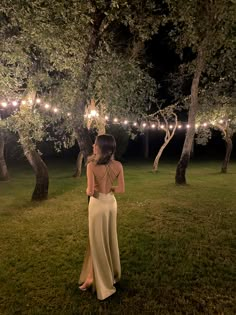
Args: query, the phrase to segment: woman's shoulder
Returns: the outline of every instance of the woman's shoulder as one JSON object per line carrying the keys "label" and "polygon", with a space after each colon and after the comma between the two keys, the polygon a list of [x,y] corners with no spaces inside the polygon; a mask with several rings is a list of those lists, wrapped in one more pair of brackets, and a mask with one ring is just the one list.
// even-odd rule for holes
{"label": "woman's shoulder", "polygon": [[87,164],[87,168],[94,168],[96,166],[95,161],[91,160],[93,161],[89,161]]}
{"label": "woman's shoulder", "polygon": [[120,162],[116,160],[112,160],[111,162],[114,166],[118,168],[122,168],[124,166],[122,166],[121,162]]}

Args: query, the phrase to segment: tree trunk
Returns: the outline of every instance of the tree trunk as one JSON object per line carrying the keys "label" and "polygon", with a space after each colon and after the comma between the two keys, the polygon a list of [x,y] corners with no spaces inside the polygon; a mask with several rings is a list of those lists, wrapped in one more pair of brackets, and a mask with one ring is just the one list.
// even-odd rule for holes
{"label": "tree trunk", "polygon": [[7,167],[5,160],[4,154],[5,142],[4,135],[3,131],[0,130],[0,181],[7,181],[9,178]]}
{"label": "tree trunk", "polygon": [[156,172],[158,171],[159,161],[162,154],[166,146],[168,145],[169,141],[167,142],[165,142],[161,147],[158,152],[158,154],[157,154],[153,164],[153,171]]}
{"label": "tree trunk", "polygon": [[185,178],[186,171],[189,161],[192,145],[194,139],[195,129],[195,117],[197,112],[198,106],[198,92],[200,77],[204,67],[205,61],[204,50],[200,47],[198,53],[196,63],[196,67],[192,83],[191,90],[191,101],[189,109],[188,118],[188,124],[191,126],[187,130],[181,156],[179,161],[177,165],[176,174],[175,178],[176,184],[186,184],[186,176]]}
{"label": "tree trunk", "polygon": [[149,158],[149,132],[147,128],[144,132],[144,158],[147,159]]}
{"label": "tree trunk", "polygon": [[78,126],[77,131],[77,139],[80,150],[79,154],[78,155],[76,165],[76,170],[73,176],[73,177],[77,177],[81,176],[82,172],[82,164],[83,158],[85,163],[86,163],[88,156],[90,156],[92,153],[93,152],[92,147],[92,142],[87,128],[84,127],[80,128]]}
{"label": "tree trunk", "polygon": [[[170,141],[173,137],[175,133],[177,126],[178,122],[177,117],[177,115],[175,115],[175,125],[172,131],[172,133],[170,133],[168,129],[164,130],[166,131],[165,140],[164,144],[163,144],[159,150],[159,151],[154,161],[153,166],[153,171],[156,172],[157,172],[160,158],[164,150]],[[168,122],[166,125],[166,128],[168,128]]]}
{"label": "tree trunk", "polygon": [[104,120],[99,122],[98,131],[98,135],[102,135],[106,133],[105,121]]}
{"label": "tree trunk", "polygon": [[232,150],[233,146],[231,138],[228,135],[225,139],[226,147],[226,152],[224,160],[222,165],[221,172],[223,173],[227,173],[227,171],[228,163],[229,163]]}
{"label": "tree trunk", "polygon": [[36,182],[34,190],[32,196],[31,200],[37,201],[46,200],[48,197],[48,192],[49,180],[47,167],[36,150],[34,150],[26,153],[25,154],[35,173],[36,177]]}
{"label": "tree trunk", "polygon": [[72,176],[76,178],[81,176],[82,174],[82,165],[84,157],[82,152],[79,152],[78,157],[77,155],[76,168],[74,175]]}
{"label": "tree trunk", "polygon": [[36,182],[34,190],[32,196],[31,200],[37,201],[46,200],[48,197],[48,191],[49,181],[48,170],[46,164],[45,164],[36,150],[34,150],[26,153],[25,154],[35,173],[36,177]]}
{"label": "tree trunk", "polygon": [[[48,170],[46,165],[41,158],[39,154],[36,150],[32,149],[28,149],[33,146],[29,143],[25,144],[25,142],[21,140],[21,144],[25,155],[28,161],[32,167],[34,172],[36,176],[36,181],[34,190],[31,199],[33,201],[37,201],[46,200],[48,197],[48,191],[49,181]],[[18,131],[20,138],[22,138],[22,136],[21,135]]]}
{"label": "tree trunk", "polygon": [[[83,155],[85,162],[88,156],[92,154],[92,142],[89,135],[88,128],[84,127],[84,117],[85,109],[87,102],[87,92],[90,78],[95,61],[97,52],[99,46],[100,38],[100,29],[105,16],[102,12],[97,12],[94,19],[93,24],[93,28],[91,32],[90,41],[88,47],[86,56],[83,65],[81,73],[82,73],[82,80],[80,83],[80,87],[78,93],[76,104],[77,112],[76,118],[74,122],[74,128],[76,132],[78,145],[79,145],[80,151]],[[77,169],[74,175],[81,174],[81,170]]]}

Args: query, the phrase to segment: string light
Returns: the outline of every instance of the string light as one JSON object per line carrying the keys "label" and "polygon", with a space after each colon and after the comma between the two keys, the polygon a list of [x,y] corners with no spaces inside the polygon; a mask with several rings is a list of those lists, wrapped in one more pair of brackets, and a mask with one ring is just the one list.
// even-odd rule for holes
{"label": "string light", "polygon": [[[21,104],[22,105],[26,105],[28,102],[31,106],[34,102],[31,98],[29,99],[20,101],[16,100],[9,102],[4,101],[0,103],[1,107],[5,108],[9,105],[16,107]],[[52,112],[56,113],[60,112],[68,117],[72,115],[70,112],[65,113],[61,110],[56,107],[53,108],[52,106],[47,103],[46,104],[42,104],[41,99],[37,98],[34,103],[39,105],[39,104],[47,110],[51,109]],[[153,129],[157,127],[161,129],[165,129],[165,125],[164,124],[158,125],[160,124],[156,125],[155,123],[150,124],[150,125],[144,122],[145,123],[141,123],[141,126],[144,128],[148,126],[149,126]],[[84,115],[85,117],[90,119],[99,117],[99,113],[95,110],[91,110],[87,115]],[[133,122],[126,119],[122,121],[124,125],[128,125],[130,122],[135,128],[139,124],[135,121]],[[118,123],[120,121],[119,120],[116,116],[113,120],[114,123]],[[217,123],[214,121],[210,122],[209,122],[209,124],[214,126]],[[202,127],[207,127],[208,123],[205,122],[205,123],[201,124]],[[174,128],[173,124],[169,124],[169,129],[173,129]],[[179,124],[177,127],[178,129],[182,129],[183,125]],[[223,118],[218,121],[221,124],[225,123],[224,122]],[[107,122],[110,119],[107,115],[104,117]],[[189,130],[190,126],[188,123],[186,126],[187,130],[188,128]],[[199,128],[199,124],[195,124],[195,128]],[[230,119],[225,120],[229,122],[232,120]]]}

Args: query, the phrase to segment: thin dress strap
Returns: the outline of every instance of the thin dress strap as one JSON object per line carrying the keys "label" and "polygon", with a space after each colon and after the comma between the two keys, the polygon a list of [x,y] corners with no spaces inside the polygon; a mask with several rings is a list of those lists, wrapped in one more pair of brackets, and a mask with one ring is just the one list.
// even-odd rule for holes
{"label": "thin dress strap", "polygon": [[112,179],[111,172],[111,166],[110,168],[109,164],[104,165],[106,166],[106,173],[109,179],[111,184],[113,184],[113,180],[115,179]]}

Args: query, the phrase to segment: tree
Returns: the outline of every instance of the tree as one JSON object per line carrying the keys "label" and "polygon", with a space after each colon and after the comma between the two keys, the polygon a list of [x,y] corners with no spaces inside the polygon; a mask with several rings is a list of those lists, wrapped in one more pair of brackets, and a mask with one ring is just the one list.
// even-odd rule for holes
{"label": "tree", "polygon": [[143,3],[134,0],[129,2],[123,1],[110,1],[106,0],[100,1],[72,1],[60,2],[56,1],[44,2],[36,0],[23,4],[13,0],[11,1],[4,1],[5,9],[17,23],[24,34],[28,36],[34,45],[49,56],[55,71],[63,73],[62,79],[69,79],[74,87],[74,91],[71,102],[71,111],[73,114],[72,122],[81,152],[86,158],[91,152],[91,142],[87,128],[85,128],[83,119],[86,105],[91,98],[88,94],[88,90],[94,65],[98,57],[98,50],[105,51],[109,47],[107,39],[119,26],[125,26],[130,34],[135,34],[135,42],[138,36],[144,40],[148,38],[158,30],[160,20],[157,6],[154,1],[150,1]]}
{"label": "tree", "polygon": [[0,125],[0,181],[5,181],[9,179],[9,176],[7,166],[5,159],[5,136],[3,128],[2,129]]}
{"label": "tree", "polygon": [[47,199],[48,195],[49,178],[46,164],[43,161],[40,156],[40,154],[37,150],[37,142],[42,141],[45,136],[45,127],[44,120],[40,114],[36,109],[32,110],[32,106],[35,100],[32,100],[32,105],[31,103],[21,104],[20,109],[10,116],[7,120],[7,125],[10,130],[18,133],[19,137],[19,141],[21,144],[25,155],[28,161],[32,167],[35,173],[36,177],[36,182],[34,190],[32,196],[32,200],[42,200]]}
{"label": "tree", "polygon": [[200,106],[196,121],[199,126],[196,132],[197,132],[196,142],[202,145],[206,145],[209,139],[211,138],[213,130],[219,130],[226,145],[226,150],[224,159],[222,164],[221,171],[223,173],[227,173],[227,170],[233,146],[232,138],[236,131],[236,102],[235,98],[223,95],[219,93],[220,89],[219,84],[215,84],[213,89],[209,90],[202,90],[199,98]]}
{"label": "tree", "polygon": [[10,15],[10,11],[15,8],[5,7],[3,4],[0,18],[1,26],[1,33],[0,31],[2,50],[2,56],[0,64],[0,89],[1,95],[11,103],[16,102],[19,110],[12,110],[7,119],[7,124],[8,128],[17,133],[25,155],[34,170],[36,177],[36,185],[32,196],[32,200],[42,200],[47,198],[48,194],[48,173],[47,168],[40,156],[36,148],[37,141],[41,141],[43,137],[43,122],[41,118],[34,107],[36,100],[36,91],[43,90],[48,83],[48,73],[50,66],[47,59],[42,55],[40,50],[36,47],[32,43],[22,30],[15,16]]}
{"label": "tree", "polygon": [[161,109],[155,113],[151,115],[150,114],[151,119],[157,123],[157,127],[165,132],[164,142],[160,148],[154,160],[153,165],[153,171],[156,172],[158,171],[159,161],[164,150],[169,143],[173,137],[177,128],[178,124],[178,119],[177,115],[175,112],[176,108],[177,109],[176,105],[170,105],[162,109]]}
{"label": "tree", "polygon": [[193,53],[196,56],[192,64],[193,78],[191,88],[191,100],[189,105],[188,122],[190,128],[187,129],[186,135],[181,156],[176,169],[176,184],[186,184],[186,179],[185,175],[188,164],[195,132],[195,119],[198,108],[198,91],[201,75],[206,71],[214,64],[212,61],[214,57],[219,56],[219,50],[227,49],[232,43],[233,27],[235,24],[235,16],[236,10],[235,2],[230,0],[215,0],[189,1],[189,2],[173,0],[166,0],[170,14],[169,19],[173,24],[173,29],[171,32],[176,43],[177,50],[182,54],[185,48],[191,48]]}
{"label": "tree", "polygon": [[[127,117],[127,120],[142,116],[144,112],[148,110],[151,104],[155,102],[156,84],[154,79],[148,74],[149,68],[141,67],[140,62],[133,59],[129,51],[121,53],[116,52],[108,53],[99,50],[97,54],[98,58],[94,65],[88,90],[88,94],[91,98],[87,104],[85,110],[85,120],[84,124],[88,129],[95,128],[99,134],[104,133],[107,124],[115,117]],[[67,99],[68,91],[73,94],[73,85],[68,84],[69,81],[64,81],[65,86],[58,87],[56,99],[58,103],[67,104],[71,101]],[[80,151],[77,160],[77,166],[75,176],[80,176],[83,156]],[[69,118],[68,123],[72,122]],[[106,115],[108,119],[105,119]]]}

